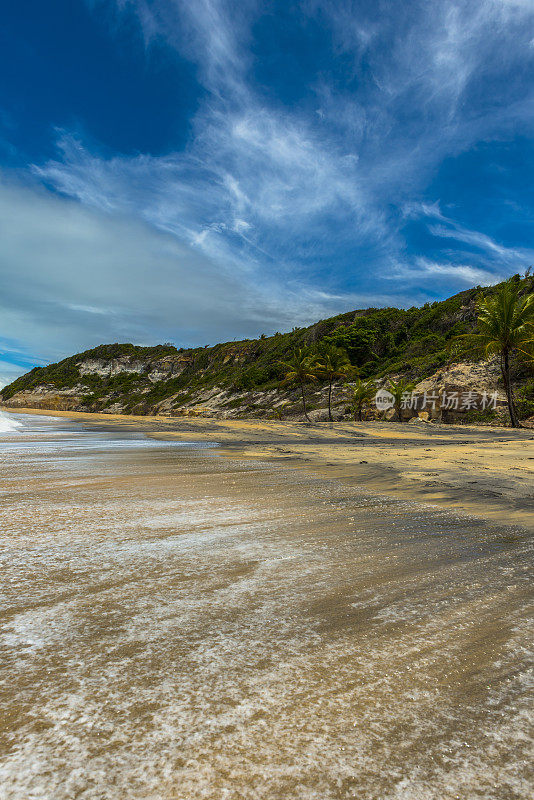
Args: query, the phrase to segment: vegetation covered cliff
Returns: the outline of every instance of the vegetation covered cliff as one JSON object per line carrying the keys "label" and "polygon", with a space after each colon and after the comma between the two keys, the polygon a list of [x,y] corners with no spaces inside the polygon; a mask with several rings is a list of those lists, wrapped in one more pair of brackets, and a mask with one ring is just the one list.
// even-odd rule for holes
{"label": "vegetation covered cliff", "polygon": [[[482,289],[478,287],[462,292],[446,300],[408,309],[386,308],[354,311],[320,321],[308,327],[257,339],[225,343],[203,348],[178,349],[171,344],[143,347],[127,344],[102,345],[45,367],[35,368],[1,390],[2,402],[11,407],[35,407],[134,414],[220,413],[229,416],[296,416],[300,414],[298,390],[280,386],[281,372],[280,362],[287,359],[298,349],[328,343],[344,348],[362,378],[382,379],[401,376],[417,384],[453,367],[454,353],[451,343],[458,335],[473,332],[476,324],[476,300],[499,290],[497,286]],[[325,387],[320,382],[311,391],[310,409],[315,410],[326,408]],[[483,385],[498,382],[498,372],[491,363],[476,372]],[[534,290],[534,278],[514,276],[520,295]],[[346,396],[339,387],[335,397],[339,417],[346,409]],[[520,367],[514,376],[517,381],[527,377]]]}

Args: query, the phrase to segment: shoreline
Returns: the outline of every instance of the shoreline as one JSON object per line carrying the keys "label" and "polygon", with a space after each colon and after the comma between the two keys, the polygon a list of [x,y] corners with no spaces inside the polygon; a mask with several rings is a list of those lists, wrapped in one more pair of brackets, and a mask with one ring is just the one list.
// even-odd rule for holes
{"label": "shoreline", "polygon": [[12,409],[1,406],[4,412],[68,418],[78,422],[116,428],[134,428],[152,438],[164,440],[216,441],[224,458],[262,459],[316,472],[325,477],[359,485],[368,490],[398,498],[438,506],[457,513],[471,515],[495,524],[516,525],[534,531],[534,431],[526,429],[492,428],[479,426],[425,425],[421,428],[409,423],[371,422],[308,423],[208,418],[182,418],[158,416],[134,416],[41,409]]}

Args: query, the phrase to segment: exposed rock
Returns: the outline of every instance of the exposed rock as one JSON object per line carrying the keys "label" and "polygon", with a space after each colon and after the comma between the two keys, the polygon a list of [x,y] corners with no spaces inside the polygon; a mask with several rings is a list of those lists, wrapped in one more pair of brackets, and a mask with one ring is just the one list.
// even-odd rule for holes
{"label": "exposed rock", "polygon": [[413,410],[418,413],[419,418],[447,422],[461,421],[469,411],[482,411],[498,409],[506,405],[506,398],[503,391],[498,385],[501,375],[498,356],[481,362],[465,362],[449,365],[417,384],[413,393],[419,398],[419,405]]}
{"label": "exposed rock", "polygon": [[447,386],[457,386],[480,393],[498,390],[501,375],[498,357],[493,357],[484,361],[478,362],[464,362],[452,364],[439,370],[416,385],[416,392],[421,394],[425,392],[438,392]]}
{"label": "exposed rock", "polygon": [[13,396],[6,405],[12,408],[39,408],[51,410],[60,410],[64,411],[75,410],[79,410],[82,403],[82,396],[80,392],[80,387],[75,387],[68,389],[59,390],[54,387],[40,386],[30,391],[22,391]]}
{"label": "exposed rock", "polygon": [[102,378],[107,378],[122,374],[138,374],[146,376],[153,383],[168,379],[180,375],[192,360],[188,357],[178,356],[167,356],[151,362],[144,361],[126,356],[109,360],[99,359],[85,359],[77,364],[80,375],[97,375]]}

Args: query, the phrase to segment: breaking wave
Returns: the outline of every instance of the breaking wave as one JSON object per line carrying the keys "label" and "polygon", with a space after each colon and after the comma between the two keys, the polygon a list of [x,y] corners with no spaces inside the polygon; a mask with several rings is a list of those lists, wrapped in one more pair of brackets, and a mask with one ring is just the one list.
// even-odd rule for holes
{"label": "breaking wave", "polygon": [[10,433],[14,432],[23,427],[22,423],[5,413],[0,411],[0,434]]}

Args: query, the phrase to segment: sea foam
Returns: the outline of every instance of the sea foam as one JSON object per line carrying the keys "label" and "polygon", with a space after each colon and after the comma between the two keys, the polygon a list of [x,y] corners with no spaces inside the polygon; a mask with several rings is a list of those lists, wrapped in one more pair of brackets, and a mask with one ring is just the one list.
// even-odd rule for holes
{"label": "sea foam", "polygon": [[12,433],[18,430],[23,427],[22,423],[15,419],[11,416],[0,411],[0,434],[7,434]]}

